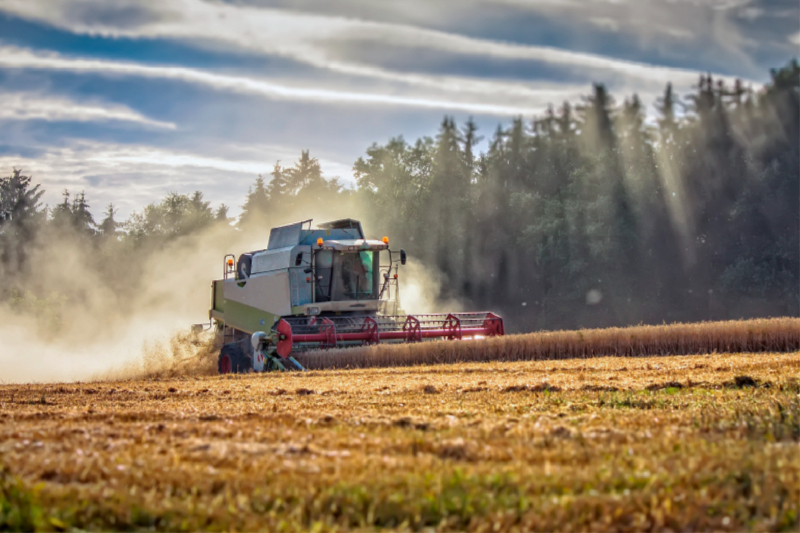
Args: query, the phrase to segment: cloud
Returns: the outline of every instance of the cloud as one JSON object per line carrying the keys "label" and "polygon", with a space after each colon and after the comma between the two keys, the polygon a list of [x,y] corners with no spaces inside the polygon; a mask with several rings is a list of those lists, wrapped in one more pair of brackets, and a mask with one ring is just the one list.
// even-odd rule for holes
{"label": "cloud", "polygon": [[[713,70],[745,76],[764,76],[764,52],[772,48],[771,38],[783,39],[786,30],[772,18],[780,16],[796,22],[800,12],[796,2],[781,0],[596,0],[566,1],[490,0],[498,10],[516,10],[521,18],[526,16],[533,20],[548,19],[556,25],[559,39],[571,46],[629,58],[650,58],[651,62],[692,67],[698,70]],[[613,27],[617,36],[602,30],[604,26]]]}
{"label": "cloud", "polygon": [[[43,202],[53,205],[59,202],[64,188],[74,192],[85,191],[93,212],[97,213],[111,201],[117,206],[121,217],[127,217],[131,212],[163,197],[170,192],[188,193],[201,189],[214,204],[225,203],[231,207],[231,214],[237,214],[246,192],[259,173],[268,178],[274,161],[281,160],[287,165],[298,157],[297,149],[278,146],[258,146],[259,159],[206,155],[142,145],[130,145],[80,140],[63,147],[47,147],[31,158],[15,154],[0,155],[0,175],[6,175],[13,168],[22,168],[24,174],[33,176],[46,192]],[[350,165],[334,160],[320,159],[325,175],[329,177],[342,173],[350,174]]]}
{"label": "cloud", "polygon": [[790,36],[789,41],[796,46],[800,46],[800,31],[798,31],[798,32]]}
{"label": "cloud", "polygon": [[176,129],[175,124],[151,119],[146,117],[127,107],[116,104],[92,104],[79,102],[65,97],[33,94],[18,92],[0,92],[0,100],[4,103],[0,109],[0,121],[7,120],[34,120],[92,122],[115,121],[130,122],[151,127],[169,129]]}
{"label": "cloud", "polygon": [[620,28],[619,27],[619,23],[615,20],[611,18],[607,17],[593,17],[589,19],[592,24],[602,29],[613,32],[618,32]]}
{"label": "cloud", "polygon": [[738,15],[741,18],[751,21],[758,19],[764,15],[764,10],[760,8],[751,7],[747,8],[741,10]]}
{"label": "cloud", "polygon": [[[111,4],[89,0],[57,4],[44,0],[2,0],[0,6],[15,15],[39,21],[77,33],[109,37],[182,39],[191,41],[197,46],[218,47],[222,44],[261,54],[282,56],[332,72],[452,92],[489,93],[500,88],[504,93],[525,92],[525,86],[511,84],[497,85],[475,78],[455,78],[394,71],[391,67],[352,61],[346,54],[337,53],[341,43],[354,42],[376,47],[412,45],[429,53],[443,52],[474,57],[531,60],[583,72],[588,82],[598,78],[623,79],[632,84],[653,83],[663,85],[670,81],[678,86],[696,81],[696,71],[666,67],[544,46],[525,45],[478,38],[404,24],[368,21],[338,16],[328,16],[197,0],[168,0],[157,2],[119,2]],[[648,26],[662,22],[640,17]],[[140,14],[131,20],[130,9],[137,9]]]}
{"label": "cloud", "polygon": [[[462,96],[462,100],[437,98],[433,95],[407,96],[392,94],[349,91],[302,87],[274,83],[254,77],[219,74],[198,69],[179,67],[149,66],[131,62],[63,57],[55,53],[39,53],[15,47],[0,47],[0,68],[36,69],[96,73],[108,75],[121,75],[168,79],[206,86],[213,89],[238,93],[253,94],[269,98],[355,105],[388,105],[447,110],[456,110],[474,113],[505,116],[540,112],[548,103],[585,93],[585,86],[544,84],[545,88],[521,88],[515,95],[517,101],[505,104],[471,100]],[[513,95],[503,94],[503,85],[487,82],[483,85],[495,86],[494,96],[498,99],[508,98]]]}

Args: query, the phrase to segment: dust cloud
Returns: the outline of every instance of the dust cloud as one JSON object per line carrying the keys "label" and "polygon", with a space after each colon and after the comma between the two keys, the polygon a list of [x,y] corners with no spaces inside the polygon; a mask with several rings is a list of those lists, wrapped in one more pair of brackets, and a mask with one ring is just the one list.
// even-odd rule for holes
{"label": "dust cloud", "polygon": [[[12,303],[0,307],[0,382],[70,381],[102,378],[106,376],[129,377],[154,374],[174,367],[174,362],[200,355],[202,348],[185,337],[192,323],[207,322],[210,280],[220,277],[224,252],[245,247],[248,239],[225,228],[214,228],[199,235],[177,239],[161,250],[143,250],[139,253],[112,246],[110,254],[102,253],[78,239],[49,239],[30,246],[26,286],[31,288],[22,304],[34,308],[31,313],[20,313]],[[183,340],[184,349],[176,349],[174,340]],[[164,360],[163,368],[155,363],[159,359]]]}
{"label": "dust cloud", "polygon": [[442,298],[439,293],[443,283],[443,275],[435,269],[417,262],[414,257],[410,256],[406,265],[400,267],[400,307],[407,314],[425,314],[458,312],[464,309],[464,303],[454,298]]}
{"label": "dust cloud", "polygon": [[[211,329],[199,334],[190,333],[191,324],[208,323],[211,280],[222,277],[224,255],[266,248],[271,227],[311,218],[317,223],[347,217],[363,219],[352,205],[329,209],[299,208],[277,220],[262,220],[250,223],[244,229],[221,223],[194,234],[163,242],[138,244],[127,238],[103,246],[72,233],[47,232],[28,246],[23,297],[0,304],[0,383],[53,382],[167,377],[215,374],[217,350]],[[427,313],[460,310],[458,302],[438,302],[437,297],[440,278],[410,257],[409,263],[400,269],[401,305],[409,313]],[[375,238],[365,220],[364,227],[369,238]]]}

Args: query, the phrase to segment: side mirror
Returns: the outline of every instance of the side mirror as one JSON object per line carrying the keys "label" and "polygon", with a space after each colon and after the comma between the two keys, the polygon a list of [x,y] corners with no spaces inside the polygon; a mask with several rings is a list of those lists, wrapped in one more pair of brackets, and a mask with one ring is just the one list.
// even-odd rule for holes
{"label": "side mirror", "polygon": [[407,260],[407,256],[405,250],[401,249],[400,252],[400,261],[401,265],[405,265]]}
{"label": "side mirror", "polygon": [[312,272],[312,269],[309,267],[308,267],[304,269],[304,273],[308,274]]}

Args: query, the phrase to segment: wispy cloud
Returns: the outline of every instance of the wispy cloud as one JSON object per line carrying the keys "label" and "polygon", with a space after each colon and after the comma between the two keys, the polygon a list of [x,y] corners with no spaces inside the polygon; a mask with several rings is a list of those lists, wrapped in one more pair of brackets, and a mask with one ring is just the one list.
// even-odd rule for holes
{"label": "wispy cloud", "polygon": [[[253,77],[220,74],[193,68],[153,66],[129,62],[65,57],[55,53],[39,53],[14,47],[0,47],[0,68],[37,69],[135,76],[176,80],[206,86],[213,89],[237,93],[253,94],[275,99],[280,99],[356,105],[389,105],[448,110],[458,110],[474,113],[506,116],[520,114],[531,114],[539,112],[549,103],[569,97],[575,97],[585,91],[585,86],[571,86],[547,84],[547,88],[527,88],[516,96],[518,101],[505,104],[471,100],[462,95],[461,99],[445,99],[423,96],[406,96],[390,94],[334,90],[277,84]],[[503,84],[489,84],[495,87],[494,96],[498,99],[509,98],[508,94],[503,94]]]}
{"label": "wispy cloud", "polygon": [[0,120],[34,120],[92,122],[117,121],[129,122],[150,127],[169,129],[176,129],[175,124],[151,119],[127,107],[121,105],[108,103],[98,104],[79,102],[69,98],[59,96],[43,95],[19,92],[0,92],[0,100],[2,104],[0,108]]}
{"label": "wispy cloud", "polygon": [[[78,33],[111,37],[187,39],[199,46],[226,45],[253,52],[286,57],[328,71],[453,92],[486,92],[498,88],[479,79],[453,78],[394,71],[391,67],[352,61],[337,45],[345,42],[366,43],[370,46],[412,46],[421,51],[453,53],[471,57],[528,60],[582,72],[588,81],[612,81],[637,85],[653,83],[663,86],[667,81],[682,85],[696,81],[696,71],[623,60],[551,47],[526,45],[478,38],[403,24],[371,21],[197,0],[166,0],[158,2],[117,2],[110,4],[97,0],[55,4],[46,0],[1,0],[0,6],[10,12]],[[513,84],[505,84],[504,92],[513,91]]]}
{"label": "wispy cloud", "polygon": [[[248,151],[259,154],[259,159],[244,159],[239,156],[204,155],[192,152],[141,145],[131,145],[80,140],[61,147],[46,147],[34,157],[15,155],[0,156],[0,175],[6,175],[13,168],[21,168],[25,174],[33,175],[46,191],[44,201],[52,206],[60,201],[60,194],[65,188],[73,192],[85,191],[95,212],[99,212],[101,207],[111,202],[118,206],[123,217],[170,192],[188,193],[195,190],[203,190],[215,204],[225,203],[232,207],[232,213],[237,213],[247,190],[258,174],[263,174],[268,180],[273,161],[281,160],[288,165],[300,155],[292,148],[277,146],[259,146]],[[327,177],[350,174],[350,164],[322,158],[321,163]]]}

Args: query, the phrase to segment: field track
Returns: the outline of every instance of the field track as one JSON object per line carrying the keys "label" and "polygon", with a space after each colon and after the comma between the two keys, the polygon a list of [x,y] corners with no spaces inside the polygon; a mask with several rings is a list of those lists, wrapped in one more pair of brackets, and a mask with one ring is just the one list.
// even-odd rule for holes
{"label": "field track", "polygon": [[467,531],[743,531],[797,531],[800,502],[800,352],[576,359],[279,373],[126,380],[85,383],[0,386],[0,530],[261,530],[278,531],[364,529]]}
{"label": "field track", "polygon": [[618,356],[633,357],[667,355],[726,353],[787,352],[800,350],[800,318],[775,318],[733,321],[678,324],[528,333],[466,342],[441,341],[412,344],[381,345],[332,351],[311,352],[297,356],[303,364],[312,369],[385,367],[407,366],[425,364],[448,364],[468,362],[523,361]]}

